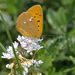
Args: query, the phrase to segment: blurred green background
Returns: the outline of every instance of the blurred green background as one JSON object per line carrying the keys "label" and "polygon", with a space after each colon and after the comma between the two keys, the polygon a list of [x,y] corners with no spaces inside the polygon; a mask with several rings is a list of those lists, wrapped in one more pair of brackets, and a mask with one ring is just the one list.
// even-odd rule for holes
{"label": "blurred green background", "polygon": [[[75,0],[0,0],[0,9],[2,12],[4,18],[7,24],[7,26],[9,30],[13,41],[15,41],[17,37],[20,33],[17,31],[15,27],[16,27],[16,22],[17,18],[19,15],[20,14],[28,9],[32,6],[37,5],[35,4],[40,4],[42,6],[43,12],[44,27],[43,32],[43,40],[40,44],[44,46],[44,48],[38,51],[36,55],[36,59],[40,60],[40,59],[44,62],[38,70],[39,71],[44,75],[75,75]],[[5,28],[1,19],[1,16],[0,19],[0,42],[7,48],[10,44],[9,40],[6,33]],[[9,61],[5,59],[0,58],[0,71],[0,75],[5,75],[5,74],[8,70],[5,66],[5,65],[10,62]],[[2,50],[0,47],[0,57],[2,56]],[[48,36],[45,36],[46,35]]]}

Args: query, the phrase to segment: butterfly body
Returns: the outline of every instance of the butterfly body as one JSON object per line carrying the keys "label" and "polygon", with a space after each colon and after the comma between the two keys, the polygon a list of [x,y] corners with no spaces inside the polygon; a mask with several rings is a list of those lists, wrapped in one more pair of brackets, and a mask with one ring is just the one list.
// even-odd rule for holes
{"label": "butterfly body", "polygon": [[36,5],[32,7],[26,12],[24,12],[20,15],[19,16],[17,20],[17,24],[16,28],[17,28],[19,32],[25,36],[33,38],[40,38],[42,34],[43,30],[43,14],[42,9],[40,5]]}

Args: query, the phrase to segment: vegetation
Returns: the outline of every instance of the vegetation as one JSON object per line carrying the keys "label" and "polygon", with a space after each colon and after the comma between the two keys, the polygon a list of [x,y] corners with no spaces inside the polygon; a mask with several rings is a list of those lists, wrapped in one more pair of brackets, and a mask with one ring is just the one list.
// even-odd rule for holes
{"label": "vegetation", "polygon": [[[28,11],[26,10],[30,8],[30,7],[34,5],[39,4],[42,6],[43,12],[44,29],[43,30],[43,41],[41,42],[41,46],[43,45],[44,48],[43,48],[37,52],[36,57],[36,59],[40,60],[40,58],[43,62],[43,64],[39,67],[38,72],[39,70],[42,74],[43,75],[75,75],[75,0],[0,0],[0,8],[2,12],[4,18],[7,24],[7,26],[11,35],[13,41],[15,41],[17,37],[19,34],[22,35],[15,29],[16,25],[17,17],[23,12]],[[10,44],[9,40],[6,33],[5,28],[2,21],[1,16],[0,19],[0,41],[4,46],[5,47],[7,48]],[[9,70],[4,66],[10,61],[0,58],[0,75],[5,75],[6,72],[9,72]],[[0,47],[0,56],[2,56],[2,53],[3,51]],[[30,58],[30,56],[27,57]],[[1,47],[1,43],[0,45]]]}

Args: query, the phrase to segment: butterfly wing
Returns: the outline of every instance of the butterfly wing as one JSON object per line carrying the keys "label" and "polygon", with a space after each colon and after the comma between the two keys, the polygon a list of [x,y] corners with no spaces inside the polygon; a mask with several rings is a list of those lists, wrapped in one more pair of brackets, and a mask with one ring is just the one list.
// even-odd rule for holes
{"label": "butterfly wing", "polygon": [[37,38],[40,38],[42,34],[43,30],[43,13],[42,9],[40,5],[36,5],[32,7],[27,11],[27,12],[31,14],[35,20],[37,24],[38,31],[38,35]]}
{"label": "butterfly wing", "polygon": [[25,36],[35,38],[37,38],[38,32],[38,30],[36,22],[32,15],[26,12],[24,12],[20,15],[19,16],[17,20],[17,24],[16,28],[17,28],[19,32]]}

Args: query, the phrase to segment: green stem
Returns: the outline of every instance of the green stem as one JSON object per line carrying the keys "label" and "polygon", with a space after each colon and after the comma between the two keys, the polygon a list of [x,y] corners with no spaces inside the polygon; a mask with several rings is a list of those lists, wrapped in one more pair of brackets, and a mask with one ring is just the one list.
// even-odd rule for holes
{"label": "green stem", "polygon": [[14,66],[14,75],[16,75],[16,66]]}
{"label": "green stem", "polygon": [[14,47],[12,41],[10,34],[7,27],[6,23],[4,19],[1,11],[0,10],[0,14],[4,24],[8,37],[10,42],[13,49],[14,54],[19,68],[20,74],[22,75],[22,72],[21,67],[18,60]]}
{"label": "green stem", "polygon": [[0,44],[0,48],[5,52],[7,52],[6,49],[2,44],[1,42]]}

